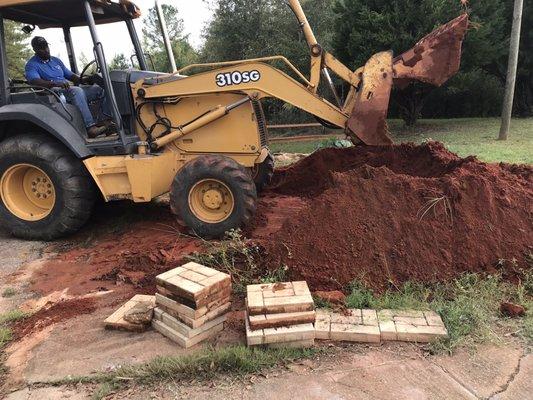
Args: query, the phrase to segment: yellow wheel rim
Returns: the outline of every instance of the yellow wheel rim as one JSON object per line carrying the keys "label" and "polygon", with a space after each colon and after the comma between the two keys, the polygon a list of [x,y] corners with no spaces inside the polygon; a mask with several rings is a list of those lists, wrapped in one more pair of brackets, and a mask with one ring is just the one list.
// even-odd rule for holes
{"label": "yellow wheel rim", "polygon": [[208,223],[219,223],[225,221],[232,214],[235,204],[233,194],[226,184],[216,179],[205,179],[195,184],[189,193],[189,206],[194,215],[202,221]]}
{"label": "yellow wheel rim", "polygon": [[29,164],[18,164],[11,167],[2,175],[0,183],[0,194],[3,203],[10,212],[19,218],[28,221],[36,221],[44,219],[51,213],[56,201],[56,196],[54,184],[45,172],[39,168]]}

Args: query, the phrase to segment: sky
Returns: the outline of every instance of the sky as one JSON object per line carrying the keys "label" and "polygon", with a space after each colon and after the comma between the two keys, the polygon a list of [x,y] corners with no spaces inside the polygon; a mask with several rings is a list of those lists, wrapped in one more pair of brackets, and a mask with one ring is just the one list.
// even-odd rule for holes
{"label": "sky", "polygon": [[[191,43],[196,48],[200,48],[202,41],[201,35],[204,25],[210,20],[212,13],[204,0],[164,0],[160,2],[173,5],[179,10],[180,17],[184,20],[185,34],[189,34]],[[105,25],[99,25],[97,29],[99,37],[103,45],[108,63],[116,54],[123,53],[129,58],[134,52],[125,23],[116,23]],[[67,63],[68,59],[63,37],[62,29],[50,29],[42,30],[36,29],[34,35],[45,36],[49,43],[52,55],[60,57]],[[93,59],[92,41],[87,27],[72,28],[73,40],[77,59],[83,51],[89,61]],[[154,6],[154,0],[133,0],[141,9],[143,16],[147,14],[149,8]],[[142,23],[143,17],[134,21],[142,41]]]}

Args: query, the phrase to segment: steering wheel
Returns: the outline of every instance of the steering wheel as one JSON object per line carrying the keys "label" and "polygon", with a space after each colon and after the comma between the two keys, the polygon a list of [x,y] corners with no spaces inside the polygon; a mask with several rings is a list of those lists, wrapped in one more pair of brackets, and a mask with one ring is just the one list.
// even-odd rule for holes
{"label": "steering wheel", "polygon": [[83,82],[88,76],[89,69],[93,66],[96,65],[96,69],[92,74],[91,72],[91,76],[95,75],[99,75],[101,72],[101,68],[98,63],[96,59],[94,60],[93,60],[84,67],[80,75],[80,81]]}

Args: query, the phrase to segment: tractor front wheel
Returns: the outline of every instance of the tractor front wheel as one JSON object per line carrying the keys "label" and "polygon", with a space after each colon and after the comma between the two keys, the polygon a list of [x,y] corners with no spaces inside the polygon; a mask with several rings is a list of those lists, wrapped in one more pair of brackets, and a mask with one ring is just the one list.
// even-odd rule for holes
{"label": "tractor front wheel", "polygon": [[0,220],[14,236],[25,239],[36,240],[52,240],[75,232],[85,224],[90,216],[95,197],[94,183],[82,163],[61,144],[43,135],[26,134],[9,138],[0,143]]}
{"label": "tractor front wheel", "polygon": [[196,235],[206,238],[220,238],[229,230],[244,227],[251,219],[255,213],[256,207],[257,193],[253,179],[245,168],[232,159],[222,156],[209,155],[199,157],[186,164],[176,175],[171,188],[170,199],[171,210],[182,224],[190,228]]}

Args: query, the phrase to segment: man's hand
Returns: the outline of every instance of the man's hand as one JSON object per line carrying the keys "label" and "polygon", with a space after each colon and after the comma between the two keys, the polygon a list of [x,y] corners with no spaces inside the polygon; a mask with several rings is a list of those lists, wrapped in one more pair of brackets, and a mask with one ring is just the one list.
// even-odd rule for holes
{"label": "man's hand", "polygon": [[52,82],[53,86],[51,87],[58,87],[64,90],[66,90],[70,89],[70,85],[68,81],[60,81],[56,82]]}

